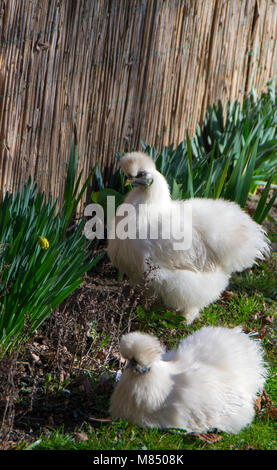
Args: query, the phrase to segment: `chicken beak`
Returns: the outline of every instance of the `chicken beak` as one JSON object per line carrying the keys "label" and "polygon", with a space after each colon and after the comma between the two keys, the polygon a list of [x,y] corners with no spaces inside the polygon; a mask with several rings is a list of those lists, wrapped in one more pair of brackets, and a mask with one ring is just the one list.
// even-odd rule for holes
{"label": "chicken beak", "polygon": [[135,371],[140,374],[142,375],[150,371],[150,367],[145,366],[147,365],[142,366],[138,364],[137,365],[135,368]]}
{"label": "chicken beak", "polygon": [[151,185],[153,181],[153,179],[152,178],[140,177],[141,178],[136,178],[128,179],[126,180],[124,186],[131,184],[135,186],[142,186],[147,187]]}

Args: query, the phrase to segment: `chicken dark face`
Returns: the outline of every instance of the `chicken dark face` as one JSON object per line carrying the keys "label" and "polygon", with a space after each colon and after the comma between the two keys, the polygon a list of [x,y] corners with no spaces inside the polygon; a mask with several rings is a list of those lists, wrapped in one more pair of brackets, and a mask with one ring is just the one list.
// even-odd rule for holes
{"label": "chicken dark face", "polygon": [[144,374],[150,371],[150,367],[146,367],[148,366],[138,364],[138,362],[134,359],[136,358],[131,358],[128,363],[127,366],[127,368],[131,368],[134,372],[140,374]]}
{"label": "chicken dark face", "polygon": [[149,172],[142,170],[143,171],[139,171],[136,176],[128,175],[127,178],[128,178],[125,183],[125,185],[131,184],[135,186],[142,186],[147,188],[148,187],[153,183],[153,178],[151,174]]}

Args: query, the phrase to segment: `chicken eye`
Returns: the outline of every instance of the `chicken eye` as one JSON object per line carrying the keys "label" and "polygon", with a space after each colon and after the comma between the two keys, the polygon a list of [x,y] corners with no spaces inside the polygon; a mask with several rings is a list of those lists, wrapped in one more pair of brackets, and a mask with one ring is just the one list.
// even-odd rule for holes
{"label": "chicken eye", "polygon": [[137,178],[143,177],[146,176],[146,171],[141,171],[137,174]]}

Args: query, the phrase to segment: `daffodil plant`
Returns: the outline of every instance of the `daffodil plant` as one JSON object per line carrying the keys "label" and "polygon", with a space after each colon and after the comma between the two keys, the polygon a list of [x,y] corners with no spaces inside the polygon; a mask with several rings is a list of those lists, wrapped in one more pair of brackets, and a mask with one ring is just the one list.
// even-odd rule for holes
{"label": "daffodil plant", "polygon": [[6,353],[27,340],[30,336],[62,301],[68,297],[82,282],[84,273],[97,263],[99,258],[91,259],[87,249],[90,243],[83,234],[84,220],[78,221],[73,232],[67,233],[68,215],[65,211],[57,209],[57,203],[53,203],[51,196],[47,201],[44,193],[37,190],[37,186],[30,181],[21,189],[3,196],[0,203],[0,358]]}

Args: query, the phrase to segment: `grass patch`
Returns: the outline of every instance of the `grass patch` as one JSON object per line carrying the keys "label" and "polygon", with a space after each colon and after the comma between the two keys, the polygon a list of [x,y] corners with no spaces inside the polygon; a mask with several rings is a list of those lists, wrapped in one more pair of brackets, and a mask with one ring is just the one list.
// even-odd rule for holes
{"label": "grass patch", "polygon": [[84,424],[84,430],[75,434],[64,433],[62,429],[58,430],[52,432],[49,437],[41,436],[41,440],[37,447],[42,450],[181,450],[244,450],[248,449],[265,450],[277,450],[277,441],[273,438],[276,433],[276,424],[268,417],[257,417],[252,424],[237,435],[229,435],[225,433],[218,433],[214,439],[220,438],[217,442],[207,442],[203,441],[198,437],[180,430],[175,430],[159,431],[156,429],[145,430],[122,421],[111,425],[102,426],[96,430]]}

